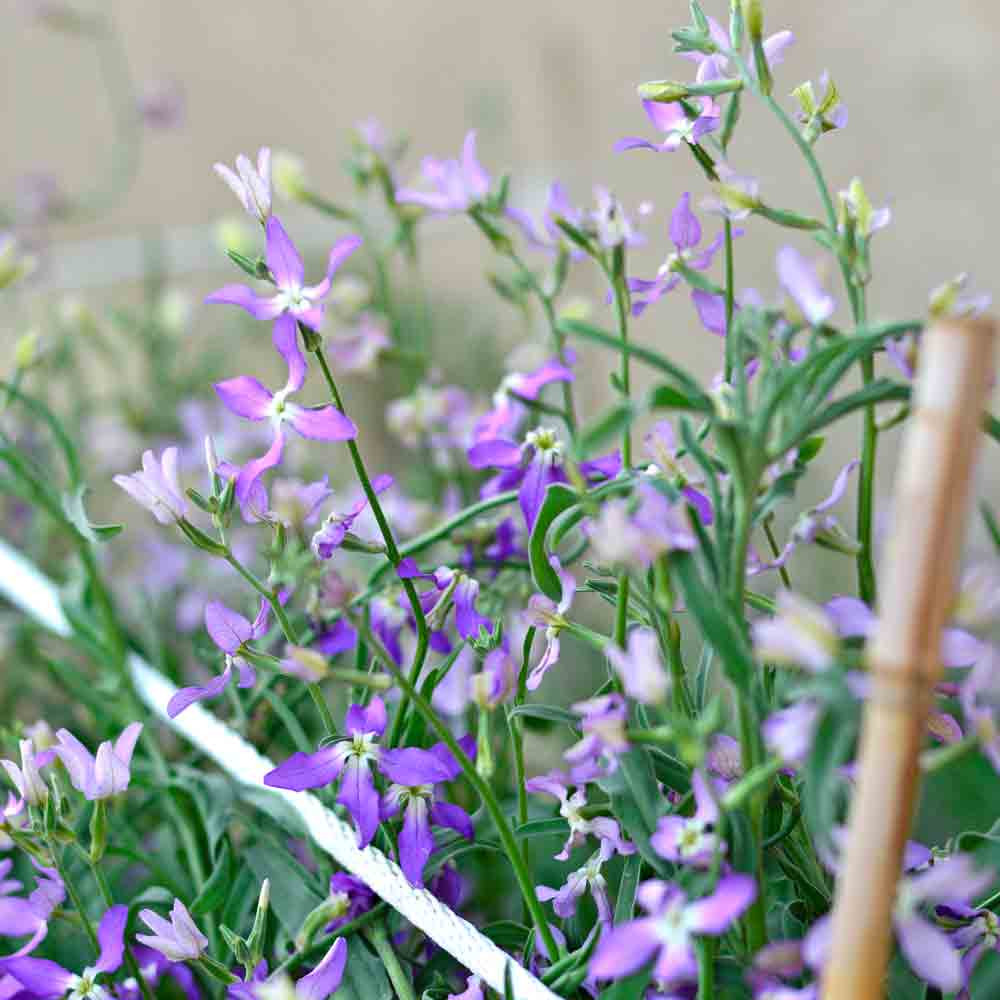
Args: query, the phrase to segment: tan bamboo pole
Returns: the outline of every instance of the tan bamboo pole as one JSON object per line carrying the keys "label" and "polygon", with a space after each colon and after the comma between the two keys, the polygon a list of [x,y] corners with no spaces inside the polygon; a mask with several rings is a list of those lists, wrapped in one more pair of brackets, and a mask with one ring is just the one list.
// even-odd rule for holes
{"label": "tan bamboo pole", "polygon": [[891,917],[919,780],[919,759],[934,684],[940,675],[940,632],[952,600],[982,416],[993,371],[995,325],[991,319],[941,320],[923,334],[911,417],[896,474],[894,512],[879,589],[879,625],[867,648],[872,687],[864,712],[859,749],[859,764],[843,867],[837,885],[833,915],[831,949],[822,984],[822,1000],[875,1000],[884,996],[884,979],[892,942]]}

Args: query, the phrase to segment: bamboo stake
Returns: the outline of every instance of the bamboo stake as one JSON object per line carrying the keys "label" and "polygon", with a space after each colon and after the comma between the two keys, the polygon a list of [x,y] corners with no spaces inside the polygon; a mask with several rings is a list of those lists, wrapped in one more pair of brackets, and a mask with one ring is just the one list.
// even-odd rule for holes
{"label": "bamboo stake", "polygon": [[824,972],[822,1000],[875,1000],[884,996],[884,979],[891,948],[891,921],[905,844],[912,819],[919,776],[918,761],[935,684],[940,674],[940,633],[952,599],[982,415],[993,370],[995,323],[990,319],[940,321],[924,334],[914,396],[913,418],[905,438],[896,477],[893,525],[887,546],[880,589],[879,625],[868,647],[872,686],[862,722],[857,783],[853,798],[844,866],[838,881],[833,915],[831,952]]}

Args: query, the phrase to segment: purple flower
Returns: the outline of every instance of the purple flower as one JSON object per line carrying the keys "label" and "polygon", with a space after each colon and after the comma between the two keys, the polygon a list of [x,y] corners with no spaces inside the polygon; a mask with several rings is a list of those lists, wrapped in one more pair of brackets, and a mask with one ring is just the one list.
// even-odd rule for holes
{"label": "purple flower", "polygon": [[[340,987],[346,965],[348,954],[347,938],[340,937],[336,940],[316,967],[309,973],[301,978],[295,983],[294,996],[302,1000],[328,1000]],[[280,995],[287,996],[287,992],[283,991]],[[258,997],[261,992],[258,988]]]}
{"label": "purple flower", "polygon": [[576,913],[577,899],[589,890],[597,908],[598,920],[605,929],[610,929],[613,924],[613,909],[607,893],[607,884],[602,872],[603,865],[614,855],[614,847],[610,841],[602,840],[598,851],[594,853],[584,866],[570,873],[564,885],[558,890],[541,885],[536,888],[536,895],[540,901],[552,901],[555,913],[563,919],[569,919]]}
{"label": "purple flower", "polygon": [[327,934],[354,920],[371,909],[376,904],[376,896],[362,880],[343,872],[338,872],[330,876],[329,887],[331,901],[342,908],[342,914],[325,927]]}
{"label": "purple flower", "polygon": [[[385,820],[402,812],[403,818],[398,843],[400,865],[412,885],[423,887],[423,870],[434,848],[431,824],[451,828],[467,839],[472,839],[474,833],[471,819],[463,809],[439,798],[438,786],[455,779],[462,769],[444,744],[438,744],[430,750],[407,748],[384,751],[380,762],[381,770],[392,783],[382,798],[381,815]],[[467,736],[463,741],[465,752],[471,752],[475,742]]]}
{"label": "purple flower", "polygon": [[755,622],[752,628],[753,649],[761,661],[801,666],[812,672],[822,672],[832,665],[839,650],[839,640],[833,619],[825,610],[791,591],[781,590],[777,596],[775,617]]}
{"label": "purple flower", "polygon": [[[504,636],[501,645],[491,650],[483,659],[482,671],[468,678],[469,696],[480,708],[491,710],[496,708],[510,697],[516,689],[521,664],[511,653],[509,640]],[[441,688],[444,682],[436,688],[435,695]],[[471,652],[470,647],[465,648]]]}
{"label": "purple flower", "polygon": [[847,107],[841,103],[837,88],[832,82],[827,71],[823,71],[818,82],[818,89],[823,96],[819,97],[811,81],[807,81],[792,91],[799,104],[799,109],[795,116],[802,126],[802,133],[807,142],[813,143],[821,134],[846,127],[848,119]]}
{"label": "purple flower", "polygon": [[992,560],[974,563],[962,573],[959,583],[957,600],[953,612],[953,618],[958,624],[971,628],[983,628],[994,624],[1000,617],[1000,561]]}
{"label": "purple flower", "polygon": [[950,936],[956,947],[964,950],[961,960],[962,987],[956,995],[956,1000],[971,1000],[969,986],[972,974],[979,961],[988,953],[1000,950],[1000,920],[993,911],[960,904],[944,904],[936,908],[936,916],[948,926],[955,927]]}
{"label": "purple flower", "polygon": [[716,733],[712,738],[705,760],[706,767],[716,780],[716,785],[724,787],[743,776],[744,772],[743,768],[741,747],[739,742],[731,736],[725,733]]}
{"label": "purple flower", "polygon": [[584,844],[587,835],[597,836],[602,842],[608,842],[617,853],[625,856],[635,852],[634,845],[623,839],[618,822],[610,817],[601,816],[586,818],[581,814],[587,805],[585,785],[578,785],[571,795],[568,788],[576,784],[570,776],[559,770],[527,780],[525,786],[528,792],[549,794],[559,801],[559,814],[569,825],[569,835],[561,850],[553,857],[557,860],[568,860],[570,851]]}
{"label": "purple flower", "polygon": [[804,700],[769,715],[762,725],[761,730],[766,747],[791,767],[801,767],[811,749],[814,735],[819,716],[819,704],[810,700]]}
{"label": "purple flower", "polygon": [[260,297],[248,286],[240,284],[227,285],[208,296],[206,302],[238,305],[259,320],[271,320],[286,315],[317,331],[323,319],[323,300],[329,292],[334,273],[361,244],[360,237],[353,235],[343,237],[334,244],[329,256],[326,275],[320,283],[310,286],[304,285],[304,267],[300,255],[277,217],[271,215],[266,221],[266,239],[265,260],[277,289],[276,294]]}
{"label": "purple flower", "polygon": [[723,161],[716,163],[716,172],[719,180],[714,187],[714,193],[702,199],[698,205],[705,211],[719,215],[734,221],[743,221],[758,207],[760,187],[758,180],[753,177],[739,174]]}
{"label": "purple flower", "polygon": [[311,754],[297,752],[265,776],[264,781],[267,786],[299,791],[326,786],[341,777],[341,784],[337,800],[349,813],[355,821],[360,847],[366,847],[373,838],[379,822],[379,799],[372,772],[372,765],[380,765],[384,752],[378,747],[378,739],[384,734],[387,718],[384,702],[376,695],[367,708],[357,704],[351,705],[345,716],[344,725],[346,737]]}
{"label": "purple flower", "polygon": [[235,668],[238,675],[238,688],[251,688],[256,682],[256,672],[248,660],[241,654],[246,643],[259,639],[267,632],[269,616],[269,605],[262,599],[256,618],[251,622],[218,601],[211,601],[205,607],[204,615],[205,627],[216,646],[224,653],[225,670],[204,686],[191,686],[180,689],[169,701],[167,710],[170,717],[174,718],[195,702],[218,697],[230,683]]}
{"label": "purple flower", "polygon": [[629,288],[633,292],[632,305],[632,315],[639,316],[651,305],[675,287],[680,282],[682,266],[698,271],[706,270],[722,245],[723,238],[720,233],[706,248],[698,249],[702,239],[702,228],[690,205],[691,194],[686,192],[681,197],[671,215],[669,230],[670,238],[676,250],[669,255],[659,269],[654,280],[629,279]]}
{"label": "purple flower", "polygon": [[694,487],[702,483],[702,479],[689,473],[678,458],[676,436],[671,423],[667,420],[657,421],[643,439],[644,449],[647,455],[652,458],[655,464],[649,471],[657,471],[670,480],[679,488],[682,495],[696,511],[703,524],[708,525],[712,524],[714,517],[711,502],[706,495]]}
{"label": "purple flower", "polygon": [[0,935],[7,937],[22,937],[31,935],[29,939],[9,957],[23,956],[33,951],[47,936],[49,920],[53,912],[65,899],[65,887],[57,871],[50,868],[44,868],[32,859],[33,864],[39,873],[36,877],[36,887],[26,898],[11,894],[21,889],[21,882],[6,877],[12,871],[13,859],[7,859],[0,863],[0,874],[3,878],[0,888]]}
{"label": "purple flower", "polygon": [[995,769],[1000,773],[1000,725],[998,725],[997,708],[1000,703],[1000,657],[994,647],[990,646],[973,667],[961,688],[961,702],[965,720],[978,739],[985,754]]}
{"label": "purple flower", "polygon": [[614,770],[617,754],[630,749],[625,733],[628,711],[624,698],[618,694],[609,694],[574,704],[572,708],[581,718],[582,739],[564,753],[564,758],[581,773],[588,773],[607,760],[608,770]]}
{"label": "purple flower", "polygon": [[366,311],[359,318],[352,328],[327,339],[325,346],[327,355],[335,372],[343,374],[356,374],[371,375],[375,373],[378,356],[389,348],[392,343],[383,320]]}
{"label": "purple flower", "polygon": [[720,935],[732,925],[756,898],[756,882],[748,875],[734,874],[721,878],[712,894],[692,902],[678,887],[659,880],[646,881],[640,887],[636,898],[648,915],[618,926],[602,938],[590,963],[590,974],[599,979],[616,979],[628,976],[654,958],[653,976],[656,980],[668,984],[697,978],[697,967],[693,939],[695,934]]}
{"label": "purple flower", "polygon": [[526,684],[528,690],[536,690],[541,684],[548,669],[558,661],[560,653],[560,633],[568,624],[565,616],[572,603],[576,588],[576,581],[568,571],[563,570],[557,556],[552,555],[548,561],[558,576],[561,586],[561,595],[558,604],[544,594],[535,594],[529,600],[525,618],[533,627],[545,629],[546,647],[540,660],[532,669],[528,676]]}
{"label": "purple flower", "polygon": [[66,729],[57,730],[58,745],[53,750],[67,769],[72,785],[89,800],[103,799],[122,793],[127,789],[130,779],[130,766],[134,748],[143,727],[142,723],[136,722],[126,727],[115,742],[105,741],[99,745],[96,757],[91,755],[84,745]]}
{"label": "purple flower", "polygon": [[188,503],[178,478],[178,448],[171,446],[163,451],[161,458],[157,460],[151,450],[146,450],[142,457],[142,470],[130,475],[115,475],[112,480],[138,503],[150,511],[161,525],[184,518],[188,511]]}
{"label": "purple flower", "polygon": [[213,168],[215,172],[229,187],[239,200],[247,214],[265,224],[270,217],[272,204],[271,181],[271,150],[266,146],[258,151],[256,168],[244,154],[238,155],[235,162],[236,171],[221,163],[216,163]]}
{"label": "purple flower", "polygon": [[473,430],[473,443],[513,436],[528,410],[525,404],[510,394],[526,399],[536,400],[544,387],[555,382],[571,382],[575,379],[572,371],[556,358],[552,358],[530,373],[512,373],[504,378],[493,397],[493,409],[478,419]]}
{"label": "purple flower", "polygon": [[[728,52],[731,46],[729,34],[716,19],[708,15],[709,34],[717,50],[709,54],[697,51],[685,52],[681,55],[697,64],[696,82],[703,83],[729,77],[732,73]],[[763,40],[763,50],[770,69],[783,62],[785,49],[795,40],[793,34],[787,30],[783,30]],[[755,60],[749,59],[751,73],[756,76]]]}
{"label": "purple flower", "polygon": [[476,153],[476,133],[473,129],[466,135],[463,145],[461,159],[438,159],[426,156],[421,163],[421,172],[424,180],[431,189],[401,188],[396,193],[397,203],[420,205],[436,214],[464,213],[489,195],[490,178],[479,162]]}
{"label": "purple flower", "polygon": [[32,739],[23,739],[19,741],[20,765],[5,759],[0,761],[23,801],[32,807],[44,804],[48,797],[48,788],[40,774],[40,769],[48,764],[53,758],[52,750],[37,753]]}
{"label": "purple flower", "polygon": [[822,287],[814,265],[793,247],[787,246],[778,251],[776,265],[780,282],[785,291],[792,299],[810,325],[819,326],[829,319],[835,309],[835,301]]}
{"label": "purple flower", "polygon": [[208,945],[208,941],[195,924],[188,910],[179,899],[175,899],[171,911],[169,921],[149,909],[144,909],[139,912],[139,917],[153,933],[136,935],[136,940],[159,952],[170,961],[181,962],[200,958]]}
{"label": "purple flower", "polygon": [[691,775],[696,808],[692,817],[684,817],[674,814],[662,817],[658,823],[656,831],[650,839],[651,845],[658,854],[677,864],[706,868],[710,866],[719,851],[725,851],[726,845],[719,837],[715,829],[719,819],[719,807],[714,795],[701,771],[695,770]]}
{"label": "purple flower", "polygon": [[[665,103],[649,100],[642,100],[643,109],[653,125],[664,134],[664,140],[657,145],[639,137],[626,137],[616,142],[614,148],[618,152],[639,148],[648,149],[658,152],[673,152],[684,142],[694,145],[707,134],[716,130],[720,123],[720,107],[709,97],[701,97],[682,102]],[[692,117],[685,106],[697,109],[697,113]]]}
{"label": "purple flower", "polygon": [[[201,1000],[201,993],[194,975],[185,964],[171,962],[158,952],[140,945],[133,946],[133,952],[140,969],[141,977],[154,989],[164,976],[168,975],[173,978],[182,991],[187,1000]],[[138,983],[130,979],[118,985],[118,995],[121,1000],[141,1000],[142,995]]]}
{"label": "purple flower", "polygon": [[473,975],[467,979],[465,991],[459,994],[450,994],[446,1000],[485,1000],[485,995],[483,989],[481,977]]}
{"label": "purple flower", "polygon": [[[335,550],[340,547],[356,519],[368,506],[367,496],[363,496],[354,503],[350,510],[342,514],[332,513],[327,516],[319,530],[313,536],[310,547],[318,559],[330,559]],[[376,494],[382,493],[393,485],[394,481],[392,475],[384,474],[375,478],[371,485]]]}
{"label": "purple flower", "polygon": [[[607,251],[619,246],[631,247],[641,245],[645,239],[638,233],[637,226],[615,195],[602,186],[595,186],[594,191],[596,206],[590,213],[590,220],[596,233],[599,244]],[[638,205],[639,216],[650,214],[652,207],[647,201]]]}
{"label": "purple flower", "polygon": [[288,401],[287,396],[302,389],[306,373],[306,362],[297,342],[296,321],[287,313],[276,320],[273,333],[274,345],[288,365],[289,373],[286,385],[276,393],[272,393],[254,377],[240,376],[215,384],[215,391],[227,408],[239,416],[254,421],[270,420],[273,432],[272,444],[265,455],[248,463],[241,468],[236,481],[236,497],[242,503],[247,500],[254,484],[262,473],[280,463],[284,446],[284,424],[288,423],[302,436],[313,440],[342,441],[356,437],[356,428],[352,421],[332,405],[315,408],[304,407]]}
{"label": "purple flower", "polygon": [[99,974],[109,974],[117,971],[122,962],[124,950],[124,934],[128,913],[127,905],[117,905],[108,909],[99,922],[97,936],[100,950],[95,966],[85,968],[81,974],[74,974],[52,960],[21,956],[3,960],[2,969],[16,980],[32,995],[40,1000],[53,1000],[68,993],[81,1000],[100,1000],[107,995],[105,990],[94,981]]}
{"label": "purple flower", "polygon": [[[564,186],[556,180],[550,187],[547,201],[540,225],[536,225],[534,221],[527,212],[508,206],[505,213],[521,228],[527,241],[534,246],[543,249],[552,250],[568,245],[567,237],[556,221],[562,219],[579,229],[584,225],[583,213],[570,202]],[[569,243],[568,249],[571,256],[578,257],[583,256],[583,250]]]}
{"label": "purple flower", "polygon": [[990,307],[992,296],[987,293],[972,295],[965,291],[969,278],[968,273],[961,273],[954,278],[937,287],[930,293],[928,310],[932,318],[952,317],[956,318],[980,315]]}
{"label": "purple flower", "polygon": [[670,679],[665,670],[661,659],[658,637],[652,629],[642,627],[632,629],[628,634],[627,649],[623,650],[613,644],[606,646],[605,653],[617,674],[622,678],[624,692],[630,697],[644,704],[655,705],[664,702],[670,690]]}

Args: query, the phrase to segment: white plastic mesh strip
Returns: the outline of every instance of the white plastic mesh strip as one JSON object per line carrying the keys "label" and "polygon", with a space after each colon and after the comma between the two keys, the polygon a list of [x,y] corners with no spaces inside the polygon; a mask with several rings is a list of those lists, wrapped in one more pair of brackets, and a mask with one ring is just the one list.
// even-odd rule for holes
{"label": "white plastic mesh strip", "polygon": [[[268,790],[286,801],[299,815],[312,838],[344,868],[364,881],[373,891],[466,968],[503,994],[506,968],[509,962],[516,1000],[556,1000],[556,995],[469,923],[427,891],[414,888],[394,862],[374,847],[358,849],[354,831],[311,794],[270,789],[263,785],[263,776],[275,766],[221,721],[197,703],[173,720],[167,716],[165,707],[177,688],[134,653],[129,661],[137,692],[154,712],[238,782]],[[56,587],[19,553],[0,541],[0,594],[56,634],[68,635],[72,627],[62,611]]]}

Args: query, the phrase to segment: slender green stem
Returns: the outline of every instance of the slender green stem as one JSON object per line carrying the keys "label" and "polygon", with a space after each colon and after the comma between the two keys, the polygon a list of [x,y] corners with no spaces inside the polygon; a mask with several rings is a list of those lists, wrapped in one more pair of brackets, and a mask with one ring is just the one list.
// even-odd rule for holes
{"label": "slender green stem", "polygon": [[701,937],[697,943],[698,969],[698,1000],[715,1000],[715,958],[717,947],[716,939],[709,937]]}
{"label": "slender green stem", "polygon": [[364,932],[365,937],[374,948],[388,975],[398,1000],[416,1000],[415,993],[411,982],[401,964],[394,948],[389,940],[384,921],[377,921],[367,926]]}
{"label": "slender green stem", "polygon": [[536,894],[533,880],[525,862],[520,845],[489,783],[480,776],[473,761],[469,758],[438,714],[398,666],[380,639],[362,622],[354,622],[363,629],[367,640],[387,670],[392,674],[403,693],[450,752],[489,812],[517,881],[527,909],[549,955],[563,955],[564,951],[557,944]]}
{"label": "slender green stem", "polygon": [[726,335],[725,368],[724,378],[727,383],[732,382],[732,345],[734,341],[732,334],[732,327],[734,312],[734,297],[735,293],[734,274],[733,229],[731,221],[728,216],[724,218],[725,280],[725,323]]}
{"label": "slender green stem", "polygon": [[[765,518],[763,522],[763,529],[773,556],[776,558],[780,555],[781,550],[774,535],[772,524],[770,518]],[[778,567],[780,577],[784,586],[790,590],[792,587],[792,583],[786,567],[782,565]]]}
{"label": "slender green stem", "polygon": [[54,865],[63,883],[74,908],[80,916],[82,925],[94,951],[95,957],[100,955],[100,945],[92,923],[88,916],[75,882],[70,875],[63,856],[52,838],[47,836],[45,840]]}
{"label": "slender green stem", "polygon": [[[871,607],[875,604],[877,597],[877,586],[873,556],[874,486],[877,448],[879,429],[874,405],[870,405],[864,410],[861,465],[858,489],[857,518],[857,531],[860,548],[857,558],[860,597]],[[875,380],[874,359],[870,355],[861,359],[861,367],[863,387],[867,387]],[[864,323],[865,303],[864,290],[860,289],[856,301],[856,320],[859,325]]]}
{"label": "slender green stem", "polygon": [[323,955],[338,937],[348,937],[361,930],[373,921],[381,919],[387,908],[387,903],[379,902],[370,910],[354,920],[342,925],[321,940],[313,942],[306,949],[296,952],[284,960],[280,965],[276,967],[271,975],[272,980],[281,974],[293,971],[305,962]]}

